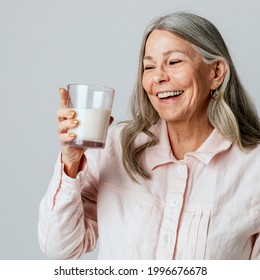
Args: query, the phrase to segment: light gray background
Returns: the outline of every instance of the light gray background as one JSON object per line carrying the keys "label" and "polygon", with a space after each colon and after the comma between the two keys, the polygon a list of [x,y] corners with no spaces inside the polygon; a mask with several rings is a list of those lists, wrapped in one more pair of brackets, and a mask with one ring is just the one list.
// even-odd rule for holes
{"label": "light gray background", "polygon": [[[41,0],[0,0],[0,118],[1,122],[0,147],[1,180],[0,195],[0,259],[47,259],[39,249],[37,237],[38,205],[47,188],[59,150],[57,135],[56,109],[58,108],[58,88],[69,83],[96,83],[114,87],[116,92],[113,114],[117,121],[128,118],[128,103],[135,79],[139,48],[144,29],[152,18],[172,11],[181,10],[198,13],[215,23],[225,39],[243,82],[260,109],[259,85],[260,75],[259,71],[260,59],[259,53],[260,39],[260,30],[259,1],[195,0],[131,0],[127,1],[117,0]],[[96,251],[83,258],[96,258]]]}

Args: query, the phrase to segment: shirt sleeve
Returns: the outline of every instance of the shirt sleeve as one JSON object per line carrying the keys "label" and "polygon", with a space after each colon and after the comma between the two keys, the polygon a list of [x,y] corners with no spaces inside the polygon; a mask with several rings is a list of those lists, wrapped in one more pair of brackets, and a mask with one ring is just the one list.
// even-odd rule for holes
{"label": "shirt sleeve", "polygon": [[64,171],[60,155],[55,166],[55,171],[48,188],[46,194],[41,201],[39,211],[38,236],[40,246],[45,255],[51,259],[77,259],[86,252],[94,249],[98,238],[96,202],[97,202],[97,190],[93,182],[95,181],[91,176],[88,171],[86,160],[82,170],[75,179],[68,177]]}

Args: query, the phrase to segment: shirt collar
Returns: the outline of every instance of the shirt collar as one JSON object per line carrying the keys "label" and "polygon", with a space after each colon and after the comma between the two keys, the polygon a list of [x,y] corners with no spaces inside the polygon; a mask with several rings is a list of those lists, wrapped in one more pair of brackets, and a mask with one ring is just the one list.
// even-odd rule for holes
{"label": "shirt collar", "polygon": [[188,153],[184,156],[188,156],[188,155],[196,157],[197,159],[201,161],[206,165],[211,161],[214,156],[229,149],[231,147],[232,143],[232,142],[223,137],[221,133],[218,131],[219,130],[215,128],[209,136],[199,148],[197,151]]}
{"label": "shirt collar", "polygon": [[[158,144],[149,148],[145,151],[144,156],[145,163],[150,170],[155,168],[160,165],[172,162],[179,162],[172,153],[171,146],[169,140],[166,122],[160,119],[155,125],[150,128],[150,130],[159,140]],[[206,165],[211,161],[214,156],[218,154],[227,150],[231,146],[232,142],[224,138],[216,128],[215,128],[210,135],[200,147],[199,149],[194,152],[190,152],[184,155],[184,161],[189,156],[194,157],[202,162]]]}

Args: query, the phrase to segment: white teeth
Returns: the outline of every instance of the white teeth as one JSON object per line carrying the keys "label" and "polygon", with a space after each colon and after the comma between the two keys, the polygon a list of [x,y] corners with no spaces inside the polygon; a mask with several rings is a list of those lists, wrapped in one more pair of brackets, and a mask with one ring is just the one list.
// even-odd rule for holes
{"label": "white teeth", "polygon": [[165,98],[174,96],[178,96],[184,91],[170,91],[172,92],[167,92],[159,93],[158,96],[160,99],[163,98]]}

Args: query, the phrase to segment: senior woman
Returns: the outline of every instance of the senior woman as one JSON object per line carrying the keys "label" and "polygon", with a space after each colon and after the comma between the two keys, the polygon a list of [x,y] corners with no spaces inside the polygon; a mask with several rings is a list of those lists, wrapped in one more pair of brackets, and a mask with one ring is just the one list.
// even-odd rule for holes
{"label": "senior woman", "polygon": [[[65,108],[58,109],[60,140],[62,150],[55,167],[55,172],[45,196],[40,204],[39,231],[39,240],[41,248],[49,258],[75,259],[94,249],[99,238],[99,259],[260,259],[260,182],[259,178],[260,162],[260,125],[257,113],[241,84],[224,41],[215,26],[207,20],[194,14],[178,12],[155,19],[146,29],[141,47],[138,76],[131,104],[133,118],[128,122],[115,125],[110,129],[105,149],[84,151],[65,144],[76,136],[67,132],[67,128],[77,125],[73,114]],[[68,95],[65,89],[60,89],[61,107],[66,103]]]}

